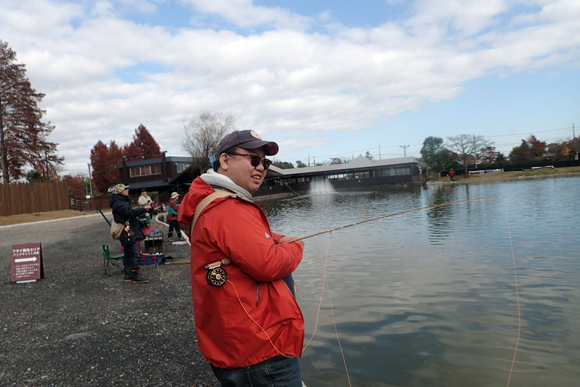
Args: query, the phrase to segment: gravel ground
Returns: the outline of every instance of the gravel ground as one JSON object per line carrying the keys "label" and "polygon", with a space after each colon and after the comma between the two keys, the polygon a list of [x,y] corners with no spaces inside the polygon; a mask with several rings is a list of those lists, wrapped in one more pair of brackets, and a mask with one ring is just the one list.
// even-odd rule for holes
{"label": "gravel ground", "polygon": [[[0,344],[0,386],[218,386],[217,382],[209,366],[198,351],[193,320],[189,265],[144,266],[143,272],[151,281],[147,284],[124,283],[122,272],[115,270],[112,276],[103,275],[102,243],[110,244],[113,254],[119,253],[119,243],[110,238],[107,225],[100,214],[66,219],[0,227],[0,326],[2,337]],[[11,245],[22,243],[42,243],[45,279],[35,283],[11,284]],[[189,247],[183,246],[166,246],[166,255],[172,255],[176,260],[189,259]]]}

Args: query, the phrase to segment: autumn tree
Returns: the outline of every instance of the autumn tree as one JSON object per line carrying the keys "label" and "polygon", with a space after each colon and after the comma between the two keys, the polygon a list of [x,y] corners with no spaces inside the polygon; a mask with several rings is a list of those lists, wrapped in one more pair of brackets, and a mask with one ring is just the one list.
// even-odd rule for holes
{"label": "autumn tree", "polygon": [[141,124],[135,131],[132,142],[124,147],[123,151],[129,162],[130,161],[134,161],[146,159],[160,158],[162,156],[159,144],[156,141],[144,125]]}
{"label": "autumn tree", "polygon": [[64,158],[56,155],[57,144],[46,140],[55,127],[42,121],[42,117],[46,112],[38,107],[45,95],[33,89],[26,75],[26,69],[24,64],[16,64],[16,53],[0,40],[0,172],[3,183],[8,183],[12,180],[21,178],[27,165],[32,166],[41,171],[48,170],[56,171],[56,166],[63,163]]}
{"label": "autumn tree", "polygon": [[555,154],[555,158],[560,160],[564,160],[572,158],[576,152],[573,148],[574,144],[574,139],[569,141],[565,141],[556,143],[552,143],[547,146],[548,152]]}
{"label": "autumn tree", "polygon": [[68,184],[69,188],[69,195],[75,197],[79,198],[83,198],[85,196],[81,182],[79,179],[74,177],[70,175],[64,175],[63,180]]}
{"label": "autumn tree", "polygon": [[492,164],[496,162],[499,156],[499,152],[496,151],[495,147],[489,146],[482,148],[480,154],[480,160],[485,164]]}
{"label": "autumn tree", "polygon": [[515,163],[522,162],[528,162],[537,161],[543,159],[546,152],[547,145],[546,142],[540,141],[532,134],[528,139],[522,141],[521,145],[513,148],[509,155],[510,161]]}
{"label": "autumn tree", "polygon": [[290,162],[281,161],[277,159],[273,159],[272,165],[277,167],[281,169],[293,169],[294,167],[294,165]]}
{"label": "autumn tree", "polygon": [[578,155],[580,152],[580,138],[575,138],[571,140],[567,143],[572,152],[572,154],[575,154],[575,158],[578,159]]}
{"label": "autumn tree", "polygon": [[113,139],[108,146],[99,140],[91,150],[90,155],[91,163],[93,170],[92,175],[94,187],[101,193],[106,193],[111,186],[120,183],[120,172],[116,165],[121,162],[122,162],[123,156],[122,150]]}
{"label": "autumn tree", "polygon": [[208,157],[217,152],[217,147],[221,139],[227,134],[235,130],[235,119],[231,114],[219,113],[212,113],[208,111],[203,111],[197,119],[192,119],[184,125],[185,139],[182,143],[182,148],[191,155],[194,163],[198,165],[201,174],[211,167]]}
{"label": "autumn tree", "polygon": [[89,175],[85,173],[78,173],[72,177],[76,179],[81,183],[82,189],[85,194],[85,195],[89,195],[91,193],[91,189],[92,177],[89,180]]}

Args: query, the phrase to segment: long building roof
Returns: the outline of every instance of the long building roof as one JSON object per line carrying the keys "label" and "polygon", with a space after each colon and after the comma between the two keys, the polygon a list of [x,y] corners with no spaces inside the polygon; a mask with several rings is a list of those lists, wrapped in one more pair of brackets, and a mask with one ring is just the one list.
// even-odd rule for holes
{"label": "long building roof", "polygon": [[308,174],[328,173],[329,172],[339,173],[359,169],[365,169],[389,166],[394,166],[408,164],[418,164],[425,165],[414,157],[404,157],[388,159],[375,160],[371,160],[363,156],[360,156],[346,164],[340,164],[317,166],[297,168],[285,169],[278,168],[274,166],[269,167],[273,175],[282,176],[290,176]]}

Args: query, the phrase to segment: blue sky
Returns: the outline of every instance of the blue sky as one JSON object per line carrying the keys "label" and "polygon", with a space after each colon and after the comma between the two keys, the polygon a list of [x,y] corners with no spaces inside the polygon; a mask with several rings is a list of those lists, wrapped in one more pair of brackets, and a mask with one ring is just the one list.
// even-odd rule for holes
{"label": "blue sky", "polygon": [[532,134],[544,141],[557,142],[572,138],[572,125],[580,126],[580,2],[573,0],[493,0],[482,2],[463,0],[308,1],[238,0],[117,0],[113,1],[51,0],[6,0],[0,3],[0,38],[18,53],[18,61],[26,64],[31,84],[46,96],[41,106],[56,129],[49,139],[59,143],[59,153],[66,158],[62,174],[86,173],[91,149],[98,140],[128,143],[139,124],[145,125],[168,155],[183,155],[184,123],[205,111],[229,113],[236,118],[237,129],[255,129],[263,138],[278,141],[281,149],[276,158],[283,161],[327,161],[332,157],[351,158],[368,151],[376,157],[388,158],[406,155],[419,157],[423,140],[430,135],[445,138],[465,133],[489,137],[504,154]]}

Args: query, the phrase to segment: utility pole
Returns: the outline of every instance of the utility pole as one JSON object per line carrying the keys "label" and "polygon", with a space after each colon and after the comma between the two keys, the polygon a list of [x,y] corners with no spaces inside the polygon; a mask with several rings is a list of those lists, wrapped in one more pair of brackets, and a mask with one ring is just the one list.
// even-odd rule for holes
{"label": "utility pole", "polygon": [[87,162],[89,174],[89,179],[90,195],[91,201],[93,197],[92,183],[91,170],[91,164]]}
{"label": "utility pole", "polygon": [[404,157],[406,157],[406,148],[410,147],[408,146],[410,145],[401,145],[403,146],[399,146],[404,149]]}
{"label": "utility pole", "polygon": [[575,133],[574,123],[573,125],[572,123],[573,134],[573,138],[576,138]]}
{"label": "utility pole", "polygon": [[49,166],[48,162],[47,151],[44,151],[45,155],[45,161],[46,177],[47,181],[50,181],[49,170]]}
{"label": "utility pole", "polygon": [[379,143],[379,160],[382,159],[381,154],[381,148]]}

